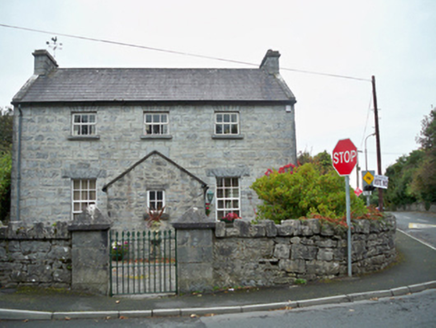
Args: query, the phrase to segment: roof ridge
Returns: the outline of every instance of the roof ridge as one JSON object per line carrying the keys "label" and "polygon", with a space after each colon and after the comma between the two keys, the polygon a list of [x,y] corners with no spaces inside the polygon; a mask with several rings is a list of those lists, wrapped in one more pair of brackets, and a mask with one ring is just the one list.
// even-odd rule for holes
{"label": "roof ridge", "polygon": [[86,70],[105,69],[136,70],[192,70],[213,70],[234,71],[238,70],[245,71],[254,71],[265,72],[261,69],[257,68],[215,68],[211,67],[207,68],[194,68],[196,67],[187,68],[173,67],[175,68],[167,67],[61,67],[63,68],[58,68],[56,69],[57,71],[62,70],[70,70],[74,69],[81,70]]}

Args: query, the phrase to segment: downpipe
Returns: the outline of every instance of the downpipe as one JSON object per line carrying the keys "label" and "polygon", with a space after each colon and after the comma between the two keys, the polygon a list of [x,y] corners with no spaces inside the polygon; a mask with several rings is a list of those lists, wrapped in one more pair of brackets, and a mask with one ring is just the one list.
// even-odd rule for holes
{"label": "downpipe", "polygon": [[19,103],[18,108],[19,113],[18,122],[18,130],[17,151],[17,183],[16,187],[17,191],[16,208],[16,221],[20,221],[20,203],[21,189],[20,191],[21,183],[21,150],[22,128],[22,119],[23,115],[22,113],[21,106]]}

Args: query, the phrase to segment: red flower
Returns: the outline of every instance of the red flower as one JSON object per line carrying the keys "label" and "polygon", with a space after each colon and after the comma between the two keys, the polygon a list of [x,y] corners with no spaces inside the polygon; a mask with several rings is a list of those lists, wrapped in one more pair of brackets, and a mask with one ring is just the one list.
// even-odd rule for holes
{"label": "red flower", "polygon": [[221,221],[229,222],[233,222],[236,219],[242,219],[236,214],[237,213],[231,212],[229,213],[225,216],[221,218]]}

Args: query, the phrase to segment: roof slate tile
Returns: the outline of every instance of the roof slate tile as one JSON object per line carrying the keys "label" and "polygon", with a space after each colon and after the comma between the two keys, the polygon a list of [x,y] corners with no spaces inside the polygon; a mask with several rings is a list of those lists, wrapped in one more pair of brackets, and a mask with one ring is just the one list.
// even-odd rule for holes
{"label": "roof slate tile", "polygon": [[46,76],[38,76],[26,90],[21,89],[14,98],[12,103],[47,102],[76,102],[99,101],[242,101],[295,101],[294,96],[282,79],[268,73],[261,69],[182,69],[138,68],[58,68]]}
{"label": "roof slate tile", "polygon": [[187,69],[133,68],[57,68],[46,76],[39,76],[26,87],[21,89],[13,99],[13,103],[56,102],[121,101],[267,101],[295,102],[295,97],[280,77],[270,74],[262,69]]}

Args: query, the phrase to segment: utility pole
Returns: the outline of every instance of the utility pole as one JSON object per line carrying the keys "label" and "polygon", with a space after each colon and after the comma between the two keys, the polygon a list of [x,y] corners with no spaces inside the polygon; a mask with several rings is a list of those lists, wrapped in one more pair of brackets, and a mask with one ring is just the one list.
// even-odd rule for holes
{"label": "utility pole", "polygon": [[[380,137],[379,124],[378,111],[377,102],[376,89],[375,78],[376,77],[372,76],[372,80],[373,100],[374,105],[375,127],[376,144],[377,158],[377,173],[378,175],[382,175],[381,153],[380,144]],[[378,188],[379,200],[379,210],[383,212],[383,192],[381,188]]]}

